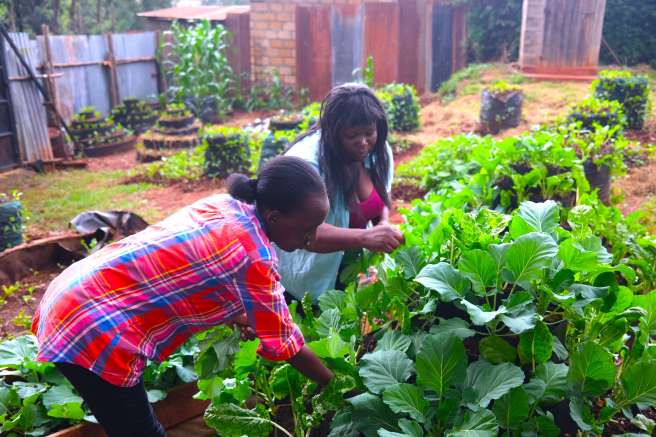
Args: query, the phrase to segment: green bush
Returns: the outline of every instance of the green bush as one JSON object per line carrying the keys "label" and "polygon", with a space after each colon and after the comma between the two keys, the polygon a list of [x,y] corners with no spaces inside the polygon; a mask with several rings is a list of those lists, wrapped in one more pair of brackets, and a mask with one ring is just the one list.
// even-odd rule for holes
{"label": "green bush", "polygon": [[[656,8],[653,0],[648,1],[640,0],[607,0],[603,28],[603,36],[608,45],[602,44],[600,52],[600,61],[605,64],[617,64],[614,54],[620,59],[620,63],[624,65],[634,65],[642,63],[650,64],[656,70],[656,33],[645,30],[656,28]],[[613,53],[608,49],[607,45],[612,48]]]}
{"label": "green bush", "polygon": [[376,93],[383,103],[387,113],[389,126],[391,131],[408,132],[416,130],[419,126],[419,106],[415,88],[410,84],[389,84],[377,90]]}
{"label": "green bush", "polygon": [[225,178],[234,173],[243,173],[248,174],[251,167],[249,140],[249,136],[240,130],[235,128],[218,127],[207,129],[203,134],[202,141],[206,148],[205,153],[205,175],[211,177]]}
{"label": "green bush", "polygon": [[584,130],[593,130],[598,126],[621,127],[616,131],[620,134],[622,129],[626,124],[626,120],[620,104],[616,101],[602,100],[590,97],[572,106],[566,121],[573,123],[579,122]]}
{"label": "green bush", "polygon": [[606,70],[599,73],[599,79],[595,80],[592,85],[596,97],[600,99],[618,102],[622,107],[627,119],[627,124],[629,129],[642,129],[645,121],[648,117],[650,109],[650,90],[649,79],[644,75],[636,75],[629,71]]}
{"label": "green bush", "polygon": [[464,3],[468,5],[467,20],[467,43],[468,61],[473,62],[487,62],[499,60],[506,53],[510,60],[518,59],[520,40],[522,6],[523,0],[451,0],[452,3]]}

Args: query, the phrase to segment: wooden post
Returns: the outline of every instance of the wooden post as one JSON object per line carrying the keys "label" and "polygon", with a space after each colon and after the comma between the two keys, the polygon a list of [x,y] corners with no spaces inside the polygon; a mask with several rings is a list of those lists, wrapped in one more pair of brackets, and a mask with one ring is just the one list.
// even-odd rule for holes
{"label": "wooden post", "polygon": [[156,52],[157,54],[155,62],[156,69],[157,73],[158,85],[158,93],[165,93],[168,88],[166,73],[163,67],[163,60],[166,55],[162,49],[162,45],[163,41],[161,31],[157,30],[155,33],[156,43]]}
{"label": "wooden post", "polygon": [[55,81],[52,52],[50,42],[49,26],[45,23],[42,27],[42,32],[44,39],[45,55],[46,55],[44,67],[44,73],[46,76],[46,81],[51,101],[46,103],[53,107],[56,114],[60,109],[57,91]]}
{"label": "wooden post", "polygon": [[108,61],[107,65],[109,69],[110,88],[110,92],[111,104],[112,108],[120,104],[117,74],[112,35],[111,33],[105,34],[107,41],[108,52],[107,61]]}

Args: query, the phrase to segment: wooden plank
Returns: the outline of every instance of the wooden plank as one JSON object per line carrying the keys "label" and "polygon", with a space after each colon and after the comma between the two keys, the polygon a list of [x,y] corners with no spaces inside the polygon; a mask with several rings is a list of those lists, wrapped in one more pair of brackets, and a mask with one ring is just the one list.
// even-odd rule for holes
{"label": "wooden plank", "polygon": [[[16,118],[17,136],[21,161],[53,160],[53,156],[47,129],[47,118],[43,99],[35,84],[31,81],[13,81],[9,86]],[[30,41],[28,35],[24,33],[14,33],[9,35],[31,68],[33,75],[39,62],[38,48],[35,41]],[[6,43],[7,74],[11,76],[24,76],[29,74],[11,49]]]}
{"label": "wooden plank", "polygon": [[399,53],[398,80],[403,83],[413,84],[417,89],[419,93],[423,93],[424,89],[423,85],[419,79],[419,73],[420,63],[419,59],[421,20],[419,9],[419,5],[416,0],[399,2],[399,47],[403,48]]}
{"label": "wooden plank", "polygon": [[42,27],[42,31],[44,42],[44,52],[45,56],[44,61],[44,71],[46,75],[46,82],[48,86],[48,91],[52,101],[51,103],[55,111],[59,111],[59,103],[54,78],[57,77],[54,73],[52,65],[52,52],[50,42],[49,27],[45,23]]}
{"label": "wooden plank", "polygon": [[363,10],[362,5],[354,4],[338,4],[333,6],[331,18],[332,66],[332,85],[354,81],[353,72],[356,68],[360,68],[363,63],[363,41],[362,37],[363,19]]}
{"label": "wooden plank", "polygon": [[233,34],[233,38],[230,49],[228,51],[228,59],[234,71],[241,79],[242,92],[246,92],[250,89],[251,71],[250,29],[250,13],[229,13],[224,23],[227,30]]}
{"label": "wooden plank", "polygon": [[364,3],[364,60],[373,55],[375,70],[375,80],[377,84],[391,83],[398,80],[399,62],[399,5],[395,3]]}
{"label": "wooden plank", "polygon": [[105,36],[107,43],[107,57],[109,72],[109,77],[111,105],[112,108],[120,104],[119,92],[118,87],[118,80],[116,68],[116,60],[114,54],[114,47],[112,35],[111,33],[106,33]]}
{"label": "wooden plank", "polygon": [[296,70],[298,86],[307,88],[311,99],[316,100],[322,100],[332,86],[332,54],[330,26],[330,8],[325,6],[308,6],[296,5]]}

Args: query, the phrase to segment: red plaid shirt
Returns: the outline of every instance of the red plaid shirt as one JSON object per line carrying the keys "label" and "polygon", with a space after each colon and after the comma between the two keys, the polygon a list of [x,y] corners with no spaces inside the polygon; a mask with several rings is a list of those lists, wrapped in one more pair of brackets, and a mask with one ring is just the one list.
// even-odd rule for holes
{"label": "red plaid shirt", "polygon": [[295,355],[305,343],[302,334],[290,317],[276,269],[277,258],[253,206],[242,203],[226,195],[217,195],[199,201],[145,230],[106,247],[69,267],[50,284],[35,314],[32,327],[39,344],[38,361],[74,363],[90,370],[114,385],[131,386],[137,383],[148,359],[161,361],[195,333],[228,321],[243,313],[261,341],[259,352],[263,357],[273,360],[287,360]]}

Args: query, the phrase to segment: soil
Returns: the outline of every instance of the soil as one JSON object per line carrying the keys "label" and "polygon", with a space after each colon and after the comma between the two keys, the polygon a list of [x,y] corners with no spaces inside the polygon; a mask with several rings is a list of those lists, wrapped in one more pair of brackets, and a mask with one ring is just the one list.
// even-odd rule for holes
{"label": "soil", "polygon": [[[14,323],[14,318],[22,312],[27,316],[31,318],[37,306],[51,281],[63,270],[63,267],[57,266],[53,266],[45,271],[37,272],[19,281],[19,290],[10,296],[5,296],[4,290],[0,289],[0,296],[6,300],[6,303],[0,307],[0,339],[4,338],[17,336],[26,333],[30,329],[24,326],[20,326]],[[28,299],[26,303],[22,298],[27,295],[31,295],[32,299]],[[30,294],[27,290],[31,287],[33,291]]]}

